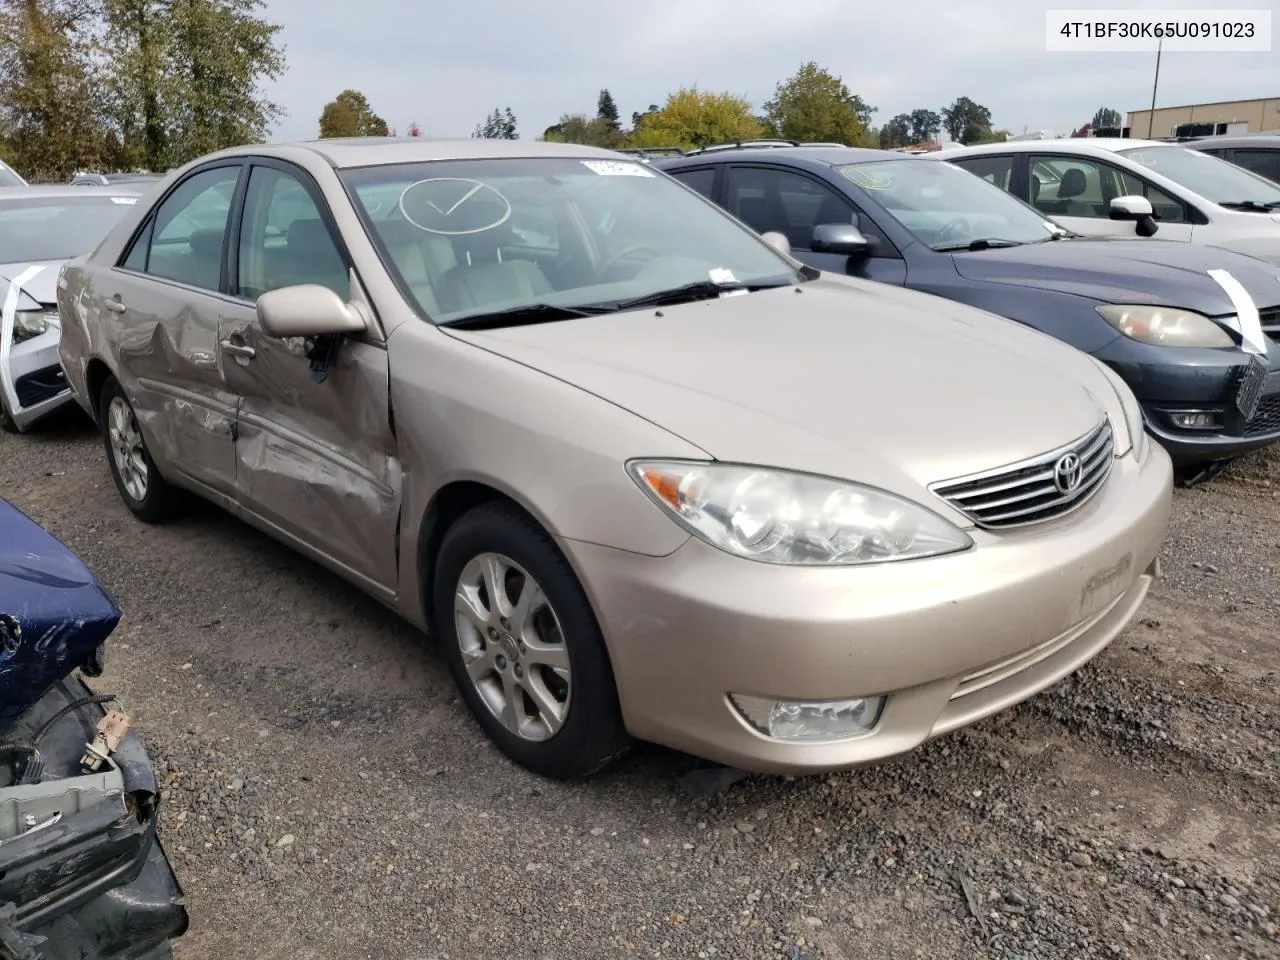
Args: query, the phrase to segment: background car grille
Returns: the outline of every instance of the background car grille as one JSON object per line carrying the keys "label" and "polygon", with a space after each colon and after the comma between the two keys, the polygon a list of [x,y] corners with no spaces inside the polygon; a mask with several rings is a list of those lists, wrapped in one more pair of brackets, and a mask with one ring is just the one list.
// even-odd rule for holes
{"label": "background car grille", "polygon": [[[1083,505],[1104,485],[1113,465],[1114,441],[1110,422],[1105,420],[1100,426],[1072,444],[1026,461],[973,476],[933,484],[930,489],[983,528],[1008,528],[1047,521],[1061,516]],[[1082,465],[1080,485],[1070,493],[1062,493],[1055,483],[1055,465],[1068,453],[1078,454]]]}

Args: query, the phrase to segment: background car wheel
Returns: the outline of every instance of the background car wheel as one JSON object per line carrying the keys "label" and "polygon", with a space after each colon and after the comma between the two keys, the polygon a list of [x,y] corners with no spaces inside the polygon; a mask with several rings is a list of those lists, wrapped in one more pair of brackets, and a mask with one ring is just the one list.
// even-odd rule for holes
{"label": "background car wheel", "polygon": [[17,425],[9,413],[3,396],[0,396],[0,431],[7,433],[16,434],[20,432]]}
{"label": "background car wheel", "polygon": [[622,722],[610,661],[594,613],[573,572],[548,535],[524,513],[507,505],[485,504],[471,510],[452,525],[444,537],[436,563],[433,588],[435,632],[463,699],[487,734],[510,759],[538,774],[557,779],[583,778],[599,770],[625,750],[630,741]]}
{"label": "background car wheel", "polygon": [[180,514],[185,506],[185,495],[161,476],[147,449],[132,407],[115,378],[110,376],[103,387],[100,399],[99,418],[110,471],[119,493],[135,516],[147,523],[161,523]]}

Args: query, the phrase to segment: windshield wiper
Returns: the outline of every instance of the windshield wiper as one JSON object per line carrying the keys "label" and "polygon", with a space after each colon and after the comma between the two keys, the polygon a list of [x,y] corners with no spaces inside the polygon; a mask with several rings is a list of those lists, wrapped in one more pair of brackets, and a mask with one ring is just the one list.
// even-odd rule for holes
{"label": "windshield wiper", "polygon": [[600,312],[609,311],[623,311],[642,307],[670,305],[717,297],[725,293],[741,291],[751,292],[795,285],[795,280],[774,280],[749,283],[720,283],[707,280],[699,281],[637,297],[593,305],[586,309],[599,308]]}
{"label": "windshield wiper", "polygon": [[1226,208],[1232,209],[1255,210],[1263,212],[1267,212],[1280,208],[1280,201],[1263,202],[1254,200],[1246,200],[1244,201],[1225,201],[1219,202],[1219,206]]}
{"label": "windshield wiper", "polygon": [[475,314],[441,322],[438,326],[462,329],[487,329],[540,323],[598,315],[608,311],[592,307],[572,307],[543,303],[536,303],[493,312]]}
{"label": "windshield wiper", "polygon": [[968,242],[932,247],[936,252],[960,251],[962,250],[977,251],[998,247],[1008,247],[1024,245],[1023,242],[998,238],[980,238]]}

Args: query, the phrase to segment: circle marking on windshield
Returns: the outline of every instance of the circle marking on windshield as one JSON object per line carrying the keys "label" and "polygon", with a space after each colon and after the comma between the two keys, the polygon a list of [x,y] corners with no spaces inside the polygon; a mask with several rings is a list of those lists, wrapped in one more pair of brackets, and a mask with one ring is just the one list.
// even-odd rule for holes
{"label": "circle marking on windshield", "polygon": [[[401,192],[398,203],[400,211],[405,220],[418,229],[433,234],[451,236],[473,235],[493,229],[506,222],[512,216],[512,208],[506,197],[494,187],[481,181],[464,178],[431,178],[413,182]],[[494,197],[501,206],[500,213],[493,203]],[[414,206],[417,217],[409,212],[408,206]]]}

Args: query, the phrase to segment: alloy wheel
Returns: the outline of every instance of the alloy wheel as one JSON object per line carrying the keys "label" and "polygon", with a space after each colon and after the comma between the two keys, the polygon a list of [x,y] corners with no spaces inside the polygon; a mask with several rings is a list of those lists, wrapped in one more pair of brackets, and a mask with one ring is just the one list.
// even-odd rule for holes
{"label": "alloy wheel", "polygon": [[135,501],[140,502],[146,499],[149,486],[149,471],[146,460],[144,442],[132,410],[122,397],[118,396],[111,399],[108,411],[108,438],[115,467],[126,492]]}

